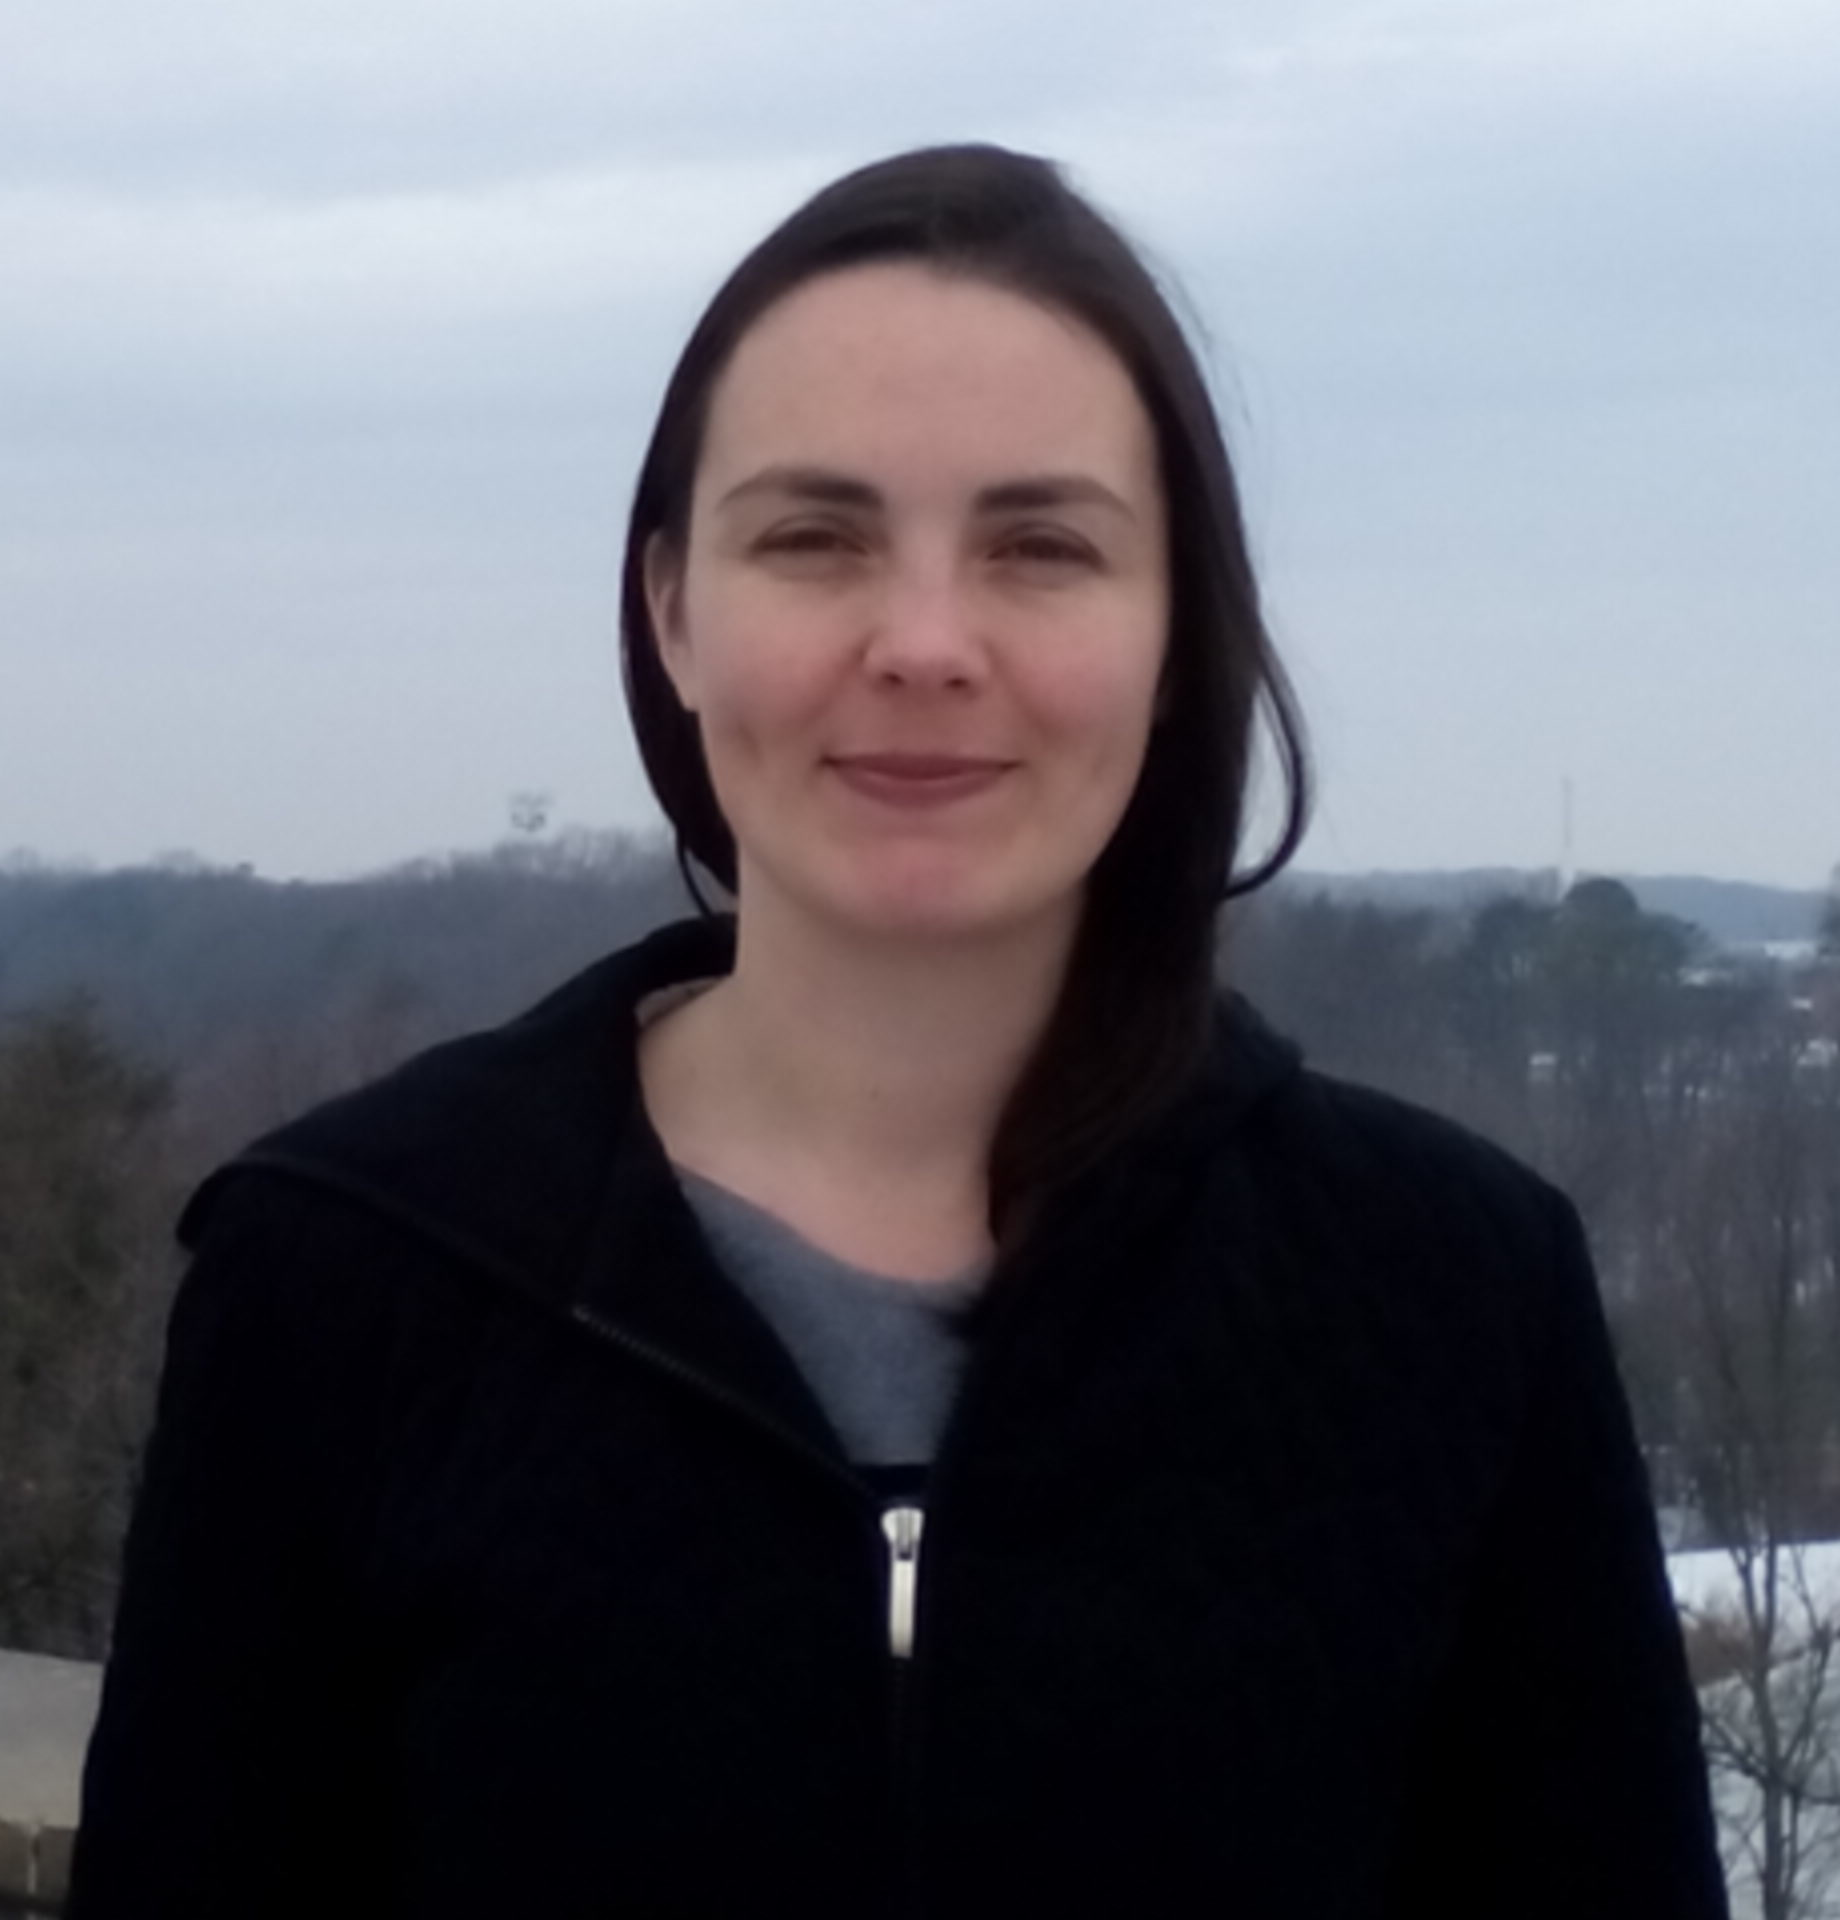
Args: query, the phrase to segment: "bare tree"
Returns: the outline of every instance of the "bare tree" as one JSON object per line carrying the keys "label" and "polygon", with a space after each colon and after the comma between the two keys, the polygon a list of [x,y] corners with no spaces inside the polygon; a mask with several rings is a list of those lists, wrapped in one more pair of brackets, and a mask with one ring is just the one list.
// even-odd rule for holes
{"label": "bare tree", "polygon": [[1840,1392],[1821,1325],[1827,1309],[1824,1186],[1830,1088],[1811,1082],[1794,1032],[1781,1022],[1754,1034],[1746,1054],[1702,1103],[1691,1137],[1677,1140],[1671,1228],[1687,1304],[1678,1374],[1688,1405],[1684,1424],[1690,1477],[1702,1512],[1731,1565],[1726,1597],[1690,1620],[1698,1645],[1706,1742],[1735,1889],[1753,1895],[1760,1920],[1823,1920],[1840,1913],[1840,1570],[1809,1546],[1834,1523]]}
{"label": "bare tree", "polygon": [[1702,1691],[1702,1710],[1707,1756],[1715,1780],[1729,1866],[1739,1890],[1753,1892],[1761,1920],[1824,1920],[1840,1911],[1840,1736],[1840,1666],[1836,1666],[1840,1613],[1803,1544],[1766,1539],[1730,1550],[1738,1582],[1738,1604],[1713,1610],[1704,1626],[1727,1649],[1733,1671]]}
{"label": "bare tree", "polygon": [[170,1267],[153,1224],[165,1208],[158,1139],[166,1102],[165,1082],[112,1047],[89,1006],[74,1002],[9,1022],[0,1032],[0,1643],[81,1656],[99,1651],[112,1610],[116,1551],[152,1385],[153,1332],[164,1307]]}

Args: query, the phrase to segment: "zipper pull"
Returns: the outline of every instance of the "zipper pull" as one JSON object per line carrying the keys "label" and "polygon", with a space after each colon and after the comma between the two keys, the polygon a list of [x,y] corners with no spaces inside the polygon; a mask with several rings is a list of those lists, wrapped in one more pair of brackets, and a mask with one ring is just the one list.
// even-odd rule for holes
{"label": "zipper pull", "polygon": [[906,1660],[912,1656],[920,1548],[925,1516],[923,1507],[897,1504],[884,1510],[880,1520],[889,1551],[888,1625],[890,1652],[895,1659]]}

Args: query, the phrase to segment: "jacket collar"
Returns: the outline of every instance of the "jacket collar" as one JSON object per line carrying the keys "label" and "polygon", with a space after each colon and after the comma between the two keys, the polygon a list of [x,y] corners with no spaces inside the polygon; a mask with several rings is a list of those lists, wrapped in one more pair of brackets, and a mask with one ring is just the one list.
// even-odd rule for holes
{"label": "jacket collar", "polygon": [[[180,1217],[181,1241],[195,1247],[226,1190],[258,1174],[339,1196],[499,1281],[671,1361],[694,1355],[699,1374],[745,1383],[749,1403],[809,1442],[827,1444],[828,1430],[791,1362],[751,1309],[717,1274],[642,1106],[637,1078],[638,1009],[652,993],[733,968],[734,922],[721,918],[676,922],[587,969],[512,1023],[428,1050],[373,1084],[323,1105],[260,1140],[205,1181]],[[1022,1265],[1091,1263],[1093,1245],[1139,1245],[1131,1222],[1150,1218],[1191,1167],[1298,1072],[1298,1055],[1235,996],[1222,1003],[1204,1068],[1189,1093],[1047,1210]]]}
{"label": "jacket collar", "polygon": [[745,1299],[718,1275],[639,1098],[636,1056],[639,1007],[658,990],[731,970],[735,951],[732,921],[712,919],[671,924],[579,974],[519,1019],[420,1054],[373,1084],[329,1102],[261,1139],[212,1175],[193,1195],[178,1224],[185,1246],[198,1247],[216,1210],[235,1190],[277,1179],[360,1208],[450,1259],[701,1385],[712,1398],[840,1466],[829,1425],[791,1359]]}

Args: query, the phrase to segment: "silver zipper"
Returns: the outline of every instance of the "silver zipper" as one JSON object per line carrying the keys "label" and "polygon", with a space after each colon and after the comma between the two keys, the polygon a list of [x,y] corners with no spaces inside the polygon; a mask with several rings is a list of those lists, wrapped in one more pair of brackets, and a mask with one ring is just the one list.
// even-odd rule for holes
{"label": "silver zipper", "polygon": [[889,1548],[888,1629],[890,1651],[893,1657],[902,1661],[912,1657],[920,1547],[925,1518],[924,1509],[910,1504],[886,1508],[881,1515],[882,1529]]}

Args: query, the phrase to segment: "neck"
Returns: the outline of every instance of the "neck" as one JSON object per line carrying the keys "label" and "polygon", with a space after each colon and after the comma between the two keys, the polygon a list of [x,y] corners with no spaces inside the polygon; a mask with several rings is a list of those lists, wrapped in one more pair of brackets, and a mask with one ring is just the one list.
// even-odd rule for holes
{"label": "neck", "polygon": [[735,973],[653,1030],[647,1076],[668,1146],[682,1162],[715,1178],[786,1191],[818,1180],[834,1191],[917,1196],[983,1217],[988,1151],[1004,1105],[1044,1029],[1061,986],[1073,931],[1068,914],[971,941],[877,938],[815,922],[763,891],[741,905]]}

